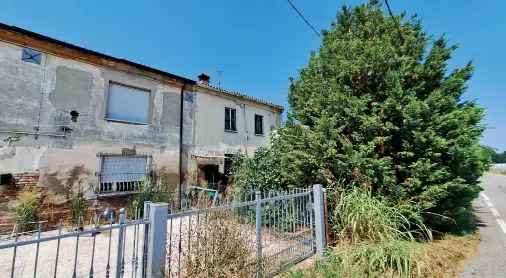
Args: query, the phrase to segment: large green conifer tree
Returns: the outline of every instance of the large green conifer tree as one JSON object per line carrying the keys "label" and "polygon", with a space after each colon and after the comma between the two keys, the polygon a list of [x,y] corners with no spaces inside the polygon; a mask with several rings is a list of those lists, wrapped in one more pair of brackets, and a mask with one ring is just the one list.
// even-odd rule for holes
{"label": "large green conifer tree", "polygon": [[321,182],[329,186],[340,184],[369,187],[377,195],[384,196],[407,212],[413,211],[422,212],[425,222],[435,229],[445,230],[458,228],[468,220],[472,201],[480,190],[478,180],[489,163],[478,142],[484,129],[481,121],[485,112],[472,101],[463,100],[462,95],[473,72],[471,63],[452,71],[448,71],[448,62],[457,46],[448,46],[444,37],[434,40],[423,31],[420,21],[415,17],[408,19],[403,15],[393,18],[385,14],[377,0],[352,8],[342,8],[329,31],[324,31],[323,42],[319,52],[311,54],[308,65],[300,71],[300,76],[292,82],[289,95],[290,112],[288,125],[272,147],[283,155],[279,158],[285,170],[284,184],[293,184]]}

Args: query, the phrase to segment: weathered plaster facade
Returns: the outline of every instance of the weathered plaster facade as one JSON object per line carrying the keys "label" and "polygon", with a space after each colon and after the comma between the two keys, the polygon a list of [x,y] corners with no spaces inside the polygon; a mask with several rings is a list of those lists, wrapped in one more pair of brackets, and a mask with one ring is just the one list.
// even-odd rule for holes
{"label": "weathered plaster facade", "polygon": [[[165,185],[176,188],[182,184],[192,184],[191,176],[197,172],[199,165],[214,165],[223,174],[226,155],[241,153],[250,155],[260,146],[267,144],[274,129],[280,126],[282,107],[236,93],[224,90],[142,65],[109,56],[13,27],[0,24],[0,175],[13,175],[15,182],[14,189],[7,184],[0,184],[0,206],[0,224],[2,224],[3,205],[14,196],[17,189],[34,190],[45,196],[44,202],[61,205],[66,202],[60,198],[63,187],[78,187],[90,199],[99,207],[108,202],[120,204],[118,194],[103,194],[102,188],[109,185],[100,182],[104,154],[114,156],[146,155],[149,159],[147,175],[163,177]],[[119,84],[149,93],[148,119],[143,124],[106,119],[110,92],[110,84]],[[235,109],[237,130],[233,132],[225,130],[225,107]],[[23,49],[31,49],[41,54],[40,63],[33,63],[22,60]],[[263,116],[263,134],[255,134],[255,115]],[[134,107],[123,107],[126,112]],[[119,191],[113,188],[108,191]]]}
{"label": "weathered plaster facade", "polygon": [[[84,185],[91,194],[97,182],[98,153],[121,153],[122,148],[136,148],[136,152],[151,156],[154,169],[164,168],[172,178],[170,182],[177,186],[179,178],[180,99],[183,82],[174,84],[106,67],[102,67],[45,53],[43,53],[40,65],[21,61],[21,52],[24,47],[0,40],[0,151],[0,173],[18,174],[28,172],[39,172],[41,185],[44,185],[45,175],[56,172],[64,173],[76,166],[83,166],[88,174]],[[109,82],[114,82],[148,90],[150,97],[150,114],[149,123],[144,125],[117,122],[105,120],[105,113]],[[190,129],[186,134],[191,137],[191,123],[192,104],[185,104],[184,119]],[[78,116],[74,123],[71,119],[71,111],[77,112]],[[191,142],[190,137],[184,141]]]}
{"label": "weathered plaster facade", "polygon": [[[193,144],[191,154],[190,169],[195,170],[200,165],[218,165],[220,173],[224,173],[225,160],[226,156],[240,153],[251,156],[258,147],[267,145],[270,137],[273,131],[281,125],[281,119],[282,107],[262,101],[256,100],[244,95],[213,87],[199,81],[196,87],[195,110],[195,118],[193,130]],[[235,109],[236,113],[236,131],[229,131],[225,130],[225,107]],[[255,115],[263,116],[263,134],[255,134]]]}

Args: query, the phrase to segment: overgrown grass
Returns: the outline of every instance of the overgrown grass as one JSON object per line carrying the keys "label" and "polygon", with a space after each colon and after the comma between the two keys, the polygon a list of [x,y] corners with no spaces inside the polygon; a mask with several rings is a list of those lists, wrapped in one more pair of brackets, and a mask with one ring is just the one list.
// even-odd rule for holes
{"label": "overgrown grass", "polygon": [[127,207],[127,215],[131,218],[136,218],[142,216],[144,212],[144,203],[148,201],[155,202],[162,202],[171,203],[173,200],[173,192],[169,192],[166,186],[158,185],[149,180],[144,180],[139,186],[139,191],[130,201]]}
{"label": "overgrown grass", "polygon": [[364,240],[373,241],[404,240],[414,240],[415,237],[431,240],[432,236],[430,232],[422,223],[407,219],[399,210],[383,200],[373,197],[369,191],[358,188],[354,188],[347,192],[340,194],[338,201],[334,210],[332,219],[333,225],[333,230],[340,240],[355,242]]}
{"label": "overgrown grass", "polygon": [[479,241],[479,236],[475,234],[469,234],[465,236],[447,236],[442,239],[428,243],[400,240],[375,242],[345,243],[339,244],[332,249],[326,257],[316,261],[313,267],[303,270],[293,271],[288,274],[289,277],[342,277],[346,278],[367,277],[458,277],[463,268],[464,263],[475,254]]}
{"label": "overgrown grass", "polygon": [[471,234],[463,237],[449,236],[433,242],[431,232],[420,222],[408,219],[401,214],[400,210],[381,199],[374,197],[366,190],[355,188],[339,196],[333,215],[333,231],[337,237],[337,243],[329,251],[327,256],[317,261],[312,268],[306,270],[290,272],[291,277],[447,277],[455,277],[459,272],[459,263],[473,254],[478,242],[476,235]]}
{"label": "overgrown grass", "polygon": [[15,216],[17,228],[17,232],[21,232],[32,231],[37,229],[37,223],[39,220],[37,208],[38,195],[33,192],[26,191],[21,193],[17,197],[17,203],[14,209]]}

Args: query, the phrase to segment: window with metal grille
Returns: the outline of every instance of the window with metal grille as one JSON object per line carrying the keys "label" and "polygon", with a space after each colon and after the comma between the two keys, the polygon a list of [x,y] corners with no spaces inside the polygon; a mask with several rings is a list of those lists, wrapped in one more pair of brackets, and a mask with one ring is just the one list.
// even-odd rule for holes
{"label": "window with metal grille", "polygon": [[236,122],[236,109],[227,107],[225,107],[225,130],[228,131],[237,131]]}
{"label": "window with metal grille", "polygon": [[27,48],[23,48],[22,51],[22,55],[21,57],[22,61],[26,62],[40,65],[42,60],[42,53],[39,52],[32,49]]}
{"label": "window with metal grille", "polygon": [[264,116],[255,114],[255,135],[262,135],[264,134],[263,123],[263,117]]}
{"label": "window with metal grille", "polygon": [[150,157],[146,155],[114,155],[100,154],[99,193],[118,192],[130,192],[139,190],[139,186],[145,179],[149,172],[150,164]]}
{"label": "window with metal grille", "polygon": [[150,91],[136,88],[116,83],[111,82],[109,86],[107,106],[106,117],[107,120],[118,121],[130,123],[145,124],[149,124],[150,102]]}

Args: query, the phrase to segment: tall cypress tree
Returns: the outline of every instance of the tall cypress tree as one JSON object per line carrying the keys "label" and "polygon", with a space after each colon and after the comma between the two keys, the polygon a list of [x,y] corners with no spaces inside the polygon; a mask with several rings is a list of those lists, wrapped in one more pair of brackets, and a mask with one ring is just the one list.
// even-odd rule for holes
{"label": "tall cypress tree", "polygon": [[319,51],[311,54],[308,64],[292,82],[289,95],[289,123],[272,145],[282,155],[278,158],[284,167],[284,184],[319,182],[332,186],[338,183],[369,188],[379,196],[383,196],[407,212],[421,212],[427,225],[437,230],[457,229],[468,220],[472,201],[480,191],[478,179],[488,166],[488,160],[478,143],[484,128],[481,122],[485,112],[472,101],[461,99],[473,71],[472,63],[449,72],[448,63],[457,46],[447,44],[446,38],[433,39],[423,31],[418,17],[407,18],[402,14],[393,18],[385,14],[377,1],[370,2],[353,8],[343,7],[330,29],[323,32],[323,42]]}

